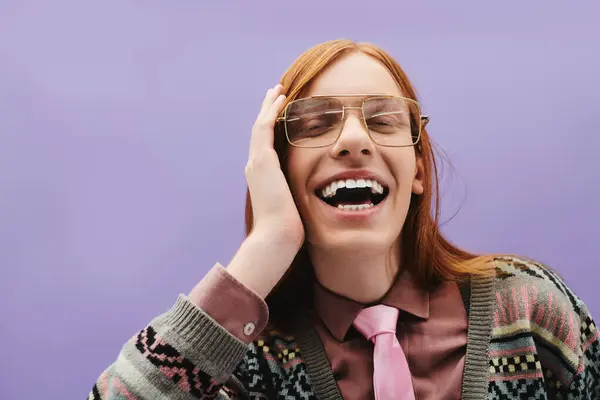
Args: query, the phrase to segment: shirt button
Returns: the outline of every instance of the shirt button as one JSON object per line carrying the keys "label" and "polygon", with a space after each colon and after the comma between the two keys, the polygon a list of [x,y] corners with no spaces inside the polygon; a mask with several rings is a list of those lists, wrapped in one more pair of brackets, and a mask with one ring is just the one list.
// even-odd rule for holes
{"label": "shirt button", "polygon": [[243,330],[245,335],[248,336],[252,334],[255,330],[255,324],[251,322],[250,322],[245,325]]}

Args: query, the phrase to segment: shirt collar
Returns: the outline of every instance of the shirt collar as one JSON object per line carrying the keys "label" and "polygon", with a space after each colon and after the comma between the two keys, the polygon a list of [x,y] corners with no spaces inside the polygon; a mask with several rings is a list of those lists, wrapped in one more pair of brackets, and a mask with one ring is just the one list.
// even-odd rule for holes
{"label": "shirt collar", "polygon": [[[314,288],[314,307],[318,315],[335,338],[339,341],[342,342],[358,313],[366,306],[362,304],[335,293],[322,286],[318,281],[315,281]],[[429,319],[429,292],[418,285],[409,271],[403,270],[400,275],[387,293],[379,303],[388,305],[409,313],[423,319]]]}

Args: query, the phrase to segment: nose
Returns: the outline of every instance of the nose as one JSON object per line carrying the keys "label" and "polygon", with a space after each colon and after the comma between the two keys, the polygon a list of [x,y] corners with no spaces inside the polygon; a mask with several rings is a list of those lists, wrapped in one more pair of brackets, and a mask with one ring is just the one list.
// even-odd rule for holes
{"label": "nose", "polygon": [[348,115],[342,123],[340,135],[331,148],[332,157],[338,159],[346,159],[356,161],[372,157],[374,150],[374,145],[360,117],[355,115]]}

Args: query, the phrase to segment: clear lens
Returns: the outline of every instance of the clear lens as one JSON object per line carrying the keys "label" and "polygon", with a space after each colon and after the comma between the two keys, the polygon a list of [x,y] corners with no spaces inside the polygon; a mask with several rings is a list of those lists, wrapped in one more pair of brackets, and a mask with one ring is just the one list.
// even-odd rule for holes
{"label": "clear lens", "polygon": [[366,100],[363,105],[363,116],[370,135],[374,142],[383,146],[396,146],[400,147],[413,145],[418,141],[420,132],[420,108],[417,102],[410,99],[396,97],[382,98],[371,98]]}
{"label": "clear lens", "polygon": [[341,124],[343,113],[343,105],[339,99],[331,98],[308,98],[295,101],[289,104],[286,114],[286,133],[290,142],[294,145],[302,147],[316,147],[327,146],[333,144],[337,138]]}

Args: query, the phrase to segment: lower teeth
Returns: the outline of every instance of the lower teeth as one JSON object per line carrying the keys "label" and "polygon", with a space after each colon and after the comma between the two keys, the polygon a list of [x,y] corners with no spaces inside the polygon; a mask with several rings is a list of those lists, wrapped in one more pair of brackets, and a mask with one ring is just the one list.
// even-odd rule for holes
{"label": "lower teeth", "polygon": [[337,208],[342,210],[349,211],[359,211],[365,209],[370,208],[374,206],[371,202],[370,204],[350,205],[338,205]]}

